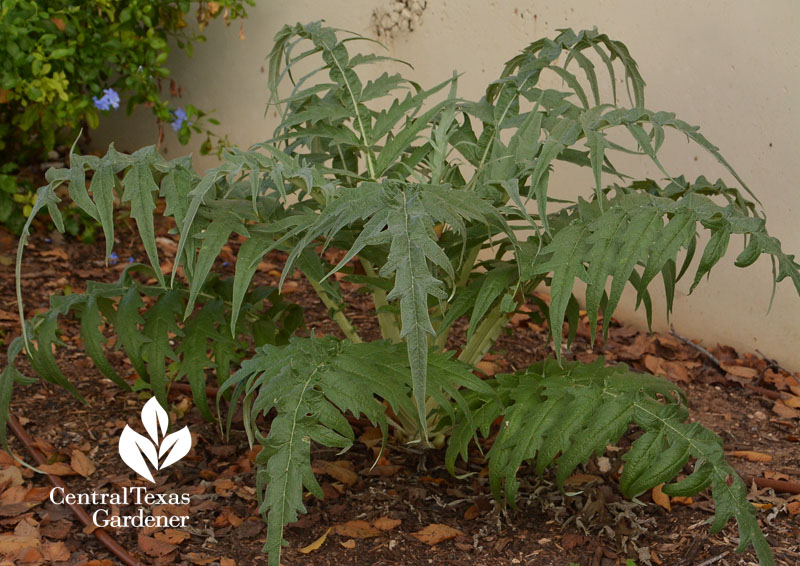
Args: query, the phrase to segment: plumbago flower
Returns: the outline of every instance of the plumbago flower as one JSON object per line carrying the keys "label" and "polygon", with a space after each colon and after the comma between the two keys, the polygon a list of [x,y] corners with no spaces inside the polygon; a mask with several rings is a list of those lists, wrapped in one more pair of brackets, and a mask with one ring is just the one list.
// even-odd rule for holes
{"label": "plumbago flower", "polygon": [[[171,126],[174,131],[179,131],[182,127],[184,123],[187,123],[188,117],[186,112],[183,108],[179,108],[171,112],[174,119],[171,123]],[[191,125],[192,121],[187,124]]]}
{"label": "plumbago flower", "polygon": [[125,463],[138,474],[151,482],[156,483],[147,462],[156,470],[161,470],[173,464],[183,458],[191,448],[191,435],[187,426],[167,436],[169,417],[156,398],[152,397],[143,407],[141,413],[141,419],[150,439],[134,431],[130,426],[126,425],[120,437],[118,448],[120,456]]}
{"label": "plumbago flower", "polygon": [[96,108],[100,110],[107,111],[111,109],[118,109],[120,102],[120,98],[118,93],[113,88],[108,88],[103,91],[103,95],[101,98],[93,97],[93,101]]}

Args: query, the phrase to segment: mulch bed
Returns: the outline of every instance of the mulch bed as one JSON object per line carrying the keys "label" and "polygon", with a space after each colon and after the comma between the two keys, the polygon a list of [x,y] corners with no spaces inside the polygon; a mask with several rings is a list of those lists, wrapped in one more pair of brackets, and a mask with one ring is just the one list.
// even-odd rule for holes
{"label": "mulch bed", "polygon": [[[283,564],[344,565],[438,564],[607,566],[626,563],[665,565],[755,564],[754,553],[735,554],[738,536],[733,522],[715,536],[708,533],[713,509],[708,492],[684,501],[647,492],[634,502],[621,497],[617,485],[624,450],[635,438],[634,432],[572,477],[564,493],[559,491],[548,473],[540,479],[528,467],[522,470],[517,512],[492,501],[484,463],[476,449],[469,464],[459,463],[467,478],[455,479],[444,470],[443,451],[422,451],[392,441],[376,463],[375,432],[367,422],[354,421],[357,442],[347,453],[312,447],[314,462],[326,499],[306,498],[308,513],[287,529]],[[671,335],[643,333],[614,322],[608,340],[589,347],[585,316],[567,358],[589,361],[600,355],[677,381],[688,394],[693,418],[721,434],[734,468],[750,476],[800,482],[800,382],[758,355],[738,353],[725,345],[709,349],[722,365],[717,368],[704,353]],[[225,440],[215,425],[204,422],[186,394],[172,392],[172,416],[192,431],[194,447],[187,457],[158,475],[155,491],[191,493],[189,528],[177,530],[124,528],[110,533],[143,564],[267,564],[261,549],[267,529],[257,510],[253,456],[240,426]],[[85,407],[66,393],[43,382],[16,390],[11,408],[74,493],[113,490],[146,484],[124,465],[117,453],[117,440],[126,423],[141,430],[140,411],[147,394],[124,393],[100,376],[80,350],[77,324],[64,325],[64,346],[55,353],[61,368],[90,403]],[[48,481],[0,453],[0,564],[112,565],[116,559],[63,506],[50,504]],[[130,244],[136,239],[122,229],[114,246],[120,263],[107,267],[102,262],[102,243],[83,245],[40,232],[33,236],[24,263],[23,292],[28,312],[47,306],[50,294],[84,289],[86,279],[113,281],[130,258],[144,258],[143,251]],[[752,486],[751,495],[779,565],[800,564],[800,497]],[[547,328],[533,316],[517,315],[508,334],[481,366],[486,371],[514,371],[550,354]],[[308,284],[301,277],[290,281],[284,292],[306,309],[306,333],[341,335]],[[6,345],[18,332],[12,265],[0,265],[0,329]],[[348,312],[364,337],[376,337],[368,296],[359,294],[355,285],[343,284],[352,306]],[[259,282],[275,285],[283,257],[273,253],[256,274]],[[16,241],[0,234],[0,260],[12,256]],[[133,373],[120,352],[108,356],[123,376]],[[159,245],[168,261],[175,250],[161,226]],[[11,450],[30,461],[13,435]],[[222,253],[230,265],[235,262],[235,245]],[[300,552],[326,534],[318,548]],[[163,509],[185,515],[186,508]],[[438,544],[421,541],[429,533]]]}

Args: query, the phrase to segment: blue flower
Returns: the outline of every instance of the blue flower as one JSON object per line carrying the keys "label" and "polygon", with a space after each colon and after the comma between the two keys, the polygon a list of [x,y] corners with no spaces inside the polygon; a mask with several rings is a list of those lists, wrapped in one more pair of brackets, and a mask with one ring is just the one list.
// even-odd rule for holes
{"label": "blue flower", "polygon": [[116,109],[119,107],[120,99],[118,93],[111,88],[103,90],[103,95],[101,98],[93,97],[93,101],[96,108],[105,111],[112,109]]}
{"label": "blue flower", "polygon": [[[171,112],[174,119],[171,123],[171,127],[172,127],[174,131],[179,131],[187,120],[188,116],[183,108],[179,108]],[[192,121],[187,124],[191,125]]]}
{"label": "blue flower", "polygon": [[109,264],[111,265],[115,265],[117,264],[119,259],[117,254],[116,252],[112,252],[109,256]]}
{"label": "blue flower", "polygon": [[97,109],[105,111],[110,109],[110,105],[105,96],[99,99],[97,97],[93,97],[94,104]]}

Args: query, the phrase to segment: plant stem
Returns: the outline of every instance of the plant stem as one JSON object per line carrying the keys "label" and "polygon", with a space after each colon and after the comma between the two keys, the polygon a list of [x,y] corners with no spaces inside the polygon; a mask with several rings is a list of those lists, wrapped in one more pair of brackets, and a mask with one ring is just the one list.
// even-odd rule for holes
{"label": "plant stem", "polygon": [[[482,247],[480,244],[470,248],[461,269],[456,278],[456,287],[461,287],[465,286],[474,269],[474,265]],[[451,332],[452,326],[439,334],[434,341],[434,345],[440,348],[444,349]],[[445,311],[440,314],[444,317]]]}
{"label": "plant stem", "polygon": [[451,326],[437,336],[434,340],[434,345],[438,348],[444,350],[445,347],[450,334]]}
{"label": "plant stem", "polygon": [[468,252],[461,270],[458,275],[456,282],[456,287],[464,287],[473,271],[475,262],[482,247],[481,243],[477,245],[472,247]]}
{"label": "plant stem", "polygon": [[362,340],[342,309],[340,304],[334,301],[318,282],[314,281],[311,277],[307,279],[323,303],[328,309],[331,314],[331,318],[335,321],[348,339],[355,343],[361,343]]}
{"label": "plant stem", "polygon": [[467,344],[459,356],[458,359],[472,366],[476,364],[492,346],[509,320],[509,314],[502,311],[498,305],[494,308],[478,326],[472,338]]}
{"label": "plant stem", "polygon": [[[387,307],[386,292],[382,289],[377,289],[372,292],[372,296],[383,338],[391,340],[393,344],[401,342],[401,330],[393,313],[379,310],[383,307]],[[371,263],[367,260],[363,258],[359,259],[368,277],[376,277],[376,273]]]}

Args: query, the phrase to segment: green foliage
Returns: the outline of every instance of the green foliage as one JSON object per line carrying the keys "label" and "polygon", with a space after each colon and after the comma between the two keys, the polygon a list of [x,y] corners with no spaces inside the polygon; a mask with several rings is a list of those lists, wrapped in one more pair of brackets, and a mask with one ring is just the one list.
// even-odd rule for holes
{"label": "green foliage", "polygon": [[[267,344],[285,344],[303,323],[302,310],[298,305],[285,302],[275,288],[254,285],[238,298],[235,314],[233,308],[233,278],[203,273],[203,293],[192,293],[193,282],[191,272],[187,273],[187,285],[178,282],[166,288],[155,244],[153,213],[159,192],[166,202],[165,216],[180,215],[193,179],[188,158],[167,162],[150,147],[131,156],[117,152],[112,146],[105,158],[73,156],[71,169],[48,171],[50,183],[38,190],[32,211],[22,231],[18,259],[27,240],[31,224],[39,209],[47,207],[57,227],[63,231],[66,226],[57,206],[56,188],[68,181],[70,197],[85,213],[101,223],[106,235],[107,261],[112,251],[114,202],[131,202],[131,214],[142,234],[152,266],[133,263],[123,270],[118,281],[112,284],[89,281],[85,292],[51,297],[51,310],[35,316],[22,327],[25,350],[38,375],[77,394],[56,364],[51,346],[60,344],[58,319],[73,313],[80,319],[85,350],[101,373],[123,388],[131,388],[114,370],[104,353],[105,336],[100,329],[111,326],[118,337],[117,346],[122,348],[138,376],[136,387],[147,387],[165,406],[169,383],[185,376],[192,388],[196,404],[207,418],[212,418],[206,397],[206,370],[213,370],[220,385],[227,379],[235,365],[256,346]],[[95,175],[87,192],[84,180],[86,167],[94,167]],[[25,316],[18,282],[19,315]],[[8,409],[7,404],[2,407],[3,423]],[[209,222],[209,233],[213,232],[213,222]]]}
{"label": "green foliage", "polygon": [[[4,225],[13,233],[20,233],[27,217],[32,209],[32,203],[34,199],[34,188],[29,182],[14,175],[3,172],[0,176],[0,224]],[[5,171],[12,172],[14,168],[14,165],[0,167],[0,171]]]}
{"label": "green foliage", "polygon": [[[725,256],[732,234],[742,234],[746,246],[735,262],[744,268],[765,253],[773,260],[775,281],[790,277],[800,292],[800,267],[766,231],[764,216],[748,189],[709,141],[671,113],[646,110],[643,79],[624,45],[594,31],[564,31],[553,40],[538,40],[509,62],[479,102],[459,99],[456,75],[427,90],[397,74],[362,80],[359,68],[388,58],[348,52],[355,39],[315,23],[281,29],[269,58],[270,89],[282,121],[271,139],[248,150],[227,149],[220,164],[199,177],[187,157],[167,162],[149,147],[127,156],[110,147],[105,157],[71,155],[70,169],[51,170],[33,205],[33,214],[46,207],[57,227],[63,228],[55,189],[66,182],[70,200],[102,225],[108,258],[113,246],[115,202],[127,203],[151,265],[131,267],[116,285],[91,284],[84,295],[56,300],[51,310],[26,323],[13,355],[23,346],[39,375],[68,387],[54,366],[50,345],[57,341],[57,317],[80,308],[85,318],[87,351],[105,372],[98,326],[105,319],[137,372],[162,402],[170,379],[187,376],[201,410],[208,411],[202,387],[211,369],[235,403],[242,402],[251,441],[263,444],[257,473],[271,564],[279,564],[283,527],[304,511],[303,488],[320,493],[310,467],[309,440],[346,449],[353,435],[342,413],[361,414],[405,440],[438,446],[452,433],[447,458],[451,466],[477,432],[487,437],[497,416],[505,421],[489,454],[492,488],[513,504],[518,468],[531,459],[540,472],[558,461],[558,482],[634,424],[644,432],[629,453],[621,488],[630,495],[672,479],[694,458],[696,473],[666,490],[692,494],[710,485],[718,506],[714,529],[736,517],[743,546],[754,544],[762,564],[773,564],[741,480],[724,461],[718,438],[698,425],[688,424],[682,395],[667,381],[597,364],[585,366],[563,362],[562,327],[568,321],[567,345],[575,336],[580,305],[573,291],[576,277],[586,283],[585,303],[593,328],[602,313],[605,330],[627,284],[650,314],[653,280],[662,278],[669,312],[677,282],[690,271],[702,230],[710,236],[694,271],[693,287]],[[515,375],[479,380],[470,373],[539,284],[550,286],[550,307],[539,301],[552,331],[555,358]],[[270,295],[269,311],[252,283],[257,264],[273,249],[288,254],[280,285],[297,269],[305,276],[347,339],[292,339],[291,309]],[[737,186],[669,174],[659,161],[658,153],[668,132],[679,132],[718,160]],[[384,340],[365,343],[348,317],[339,282],[358,282],[370,296]],[[589,168],[596,185],[575,203],[558,199],[550,181],[563,163]],[[171,277],[162,276],[153,217],[159,195],[180,239]],[[664,180],[632,180],[610,160],[617,154],[636,156],[663,172]],[[218,278],[214,262],[233,234],[243,239],[232,280]],[[8,368],[2,375],[0,421],[5,418],[16,372]],[[615,80],[624,73],[630,105],[618,103]],[[564,91],[540,87],[545,72],[563,80]],[[593,58],[608,72],[610,96],[603,94]],[[251,358],[241,337],[250,335],[259,347]],[[460,317],[470,318],[466,335],[453,332]],[[259,415],[274,415],[267,433],[260,430]],[[345,252],[341,260],[331,264],[329,246]],[[30,217],[20,240],[20,261],[30,225]],[[393,408],[391,420],[383,410],[383,401]],[[314,70],[298,76],[297,64]],[[95,172],[87,191],[86,170]]]}
{"label": "green foliage", "polygon": [[[295,338],[285,347],[263,346],[224,384],[223,390],[233,389],[233,400],[245,399],[244,425],[252,441],[256,437],[263,447],[258,456],[257,487],[262,513],[266,513],[269,527],[265,548],[272,560],[281,553],[283,525],[297,520],[298,512],[304,513],[303,489],[321,498],[322,491],[311,469],[310,442],[346,450],[354,442],[354,434],[343,413],[349,412],[357,418],[362,414],[386,433],[388,426],[385,407],[377,398],[385,400],[395,412],[415,412],[410,396],[410,361],[401,347],[383,341],[355,344],[330,338],[314,339]],[[450,359],[449,355],[432,353],[430,362],[429,383],[437,398],[450,406],[442,391],[463,402],[455,387],[462,386],[477,388],[491,396],[492,390],[471,374],[468,366]],[[263,437],[255,426],[256,418],[262,414],[266,416],[273,408],[276,412],[267,435]]]}
{"label": "green foliage", "polygon": [[467,458],[468,448],[476,427],[488,438],[495,420],[503,418],[498,433],[488,453],[490,484],[495,497],[513,505],[519,485],[515,478],[523,462],[533,461],[539,475],[548,467],[557,465],[556,481],[560,488],[579,464],[586,463],[592,455],[603,453],[608,445],[614,445],[632,424],[644,431],[624,456],[625,466],[619,483],[625,496],[634,497],[677,476],[692,457],[697,463],[694,471],[683,480],[663,486],[666,494],[692,496],[710,485],[717,508],[711,532],[718,532],[735,516],[740,530],[740,551],[753,544],[762,563],[771,563],[771,552],[756,519],[754,507],[746,501],[747,486],[724,459],[723,443],[719,437],[699,424],[686,422],[688,411],[683,394],[676,386],[662,379],[629,371],[624,364],[606,368],[602,358],[591,364],[559,363],[552,359],[536,364],[517,374],[496,376],[494,395],[490,396],[471,392],[466,394],[474,423],[470,424],[462,413],[457,415],[455,428],[446,455],[446,463],[452,474],[457,457]]}
{"label": "green foliage", "polygon": [[[113,88],[121,95],[129,94],[127,112],[142,104],[149,106],[159,121],[173,122],[170,106],[162,97],[162,81],[169,80],[170,70],[166,65],[170,39],[191,54],[193,42],[205,40],[201,33],[190,30],[184,18],[194,9],[188,0],[157,1],[151,0],[96,0],[89,3],[67,3],[48,0],[6,0],[0,7],[0,43],[4,55],[0,61],[0,157],[4,161],[11,157],[18,161],[36,160],[57,144],[59,135],[72,140],[80,127],[97,128],[101,115],[92,98],[102,98],[104,89]],[[242,0],[223,0],[213,3],[200,2],[196,8],[201,31],[211,18],[224,16],[226,22],[246,15]],[[211,133],[200,123],[206,114],[193,107],[187,107],[188,120],[181,126],[179,134],[184,144],[193,130],[207,134],[206,150],[211,148]]]}

